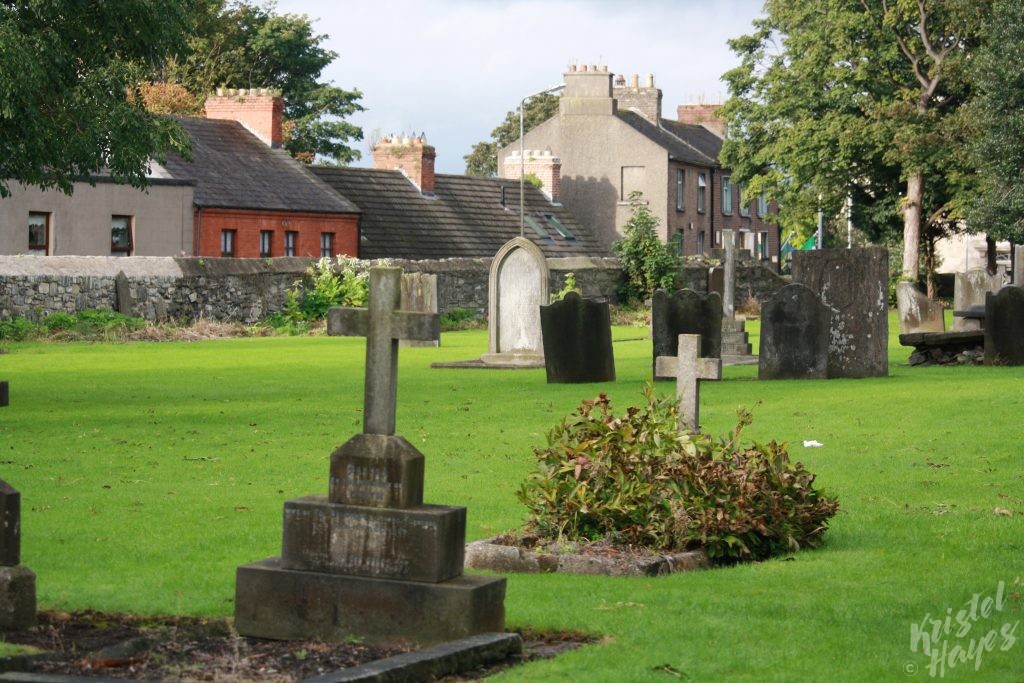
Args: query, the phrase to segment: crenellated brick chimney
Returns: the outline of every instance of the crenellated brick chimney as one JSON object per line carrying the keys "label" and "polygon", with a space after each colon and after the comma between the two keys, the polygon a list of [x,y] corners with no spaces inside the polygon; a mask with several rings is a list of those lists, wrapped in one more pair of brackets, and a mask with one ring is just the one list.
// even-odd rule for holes
{"label": "crenellated brick chimney", "polygon": [[521,170],[525,175],[535,175],[541,182],[543,191],[553,203],[558,203],[560,199],[560,185],[561,163],[559,158],[553,155],[552,150],[525,150],[525,158],[520,156],[518,148],[505,158],[501,173],[501,178],[512,179],[519,179]]}
{"label": "crenellated brick chimney", "polygon": [[662,91],[654,85],[654,74],[647,74],[644,85],[640,85],[639,74],[633,74],[629,85],[625,84],[625,78],[616,79],[613,89],[613,95],[617,101],[617,110],[633,110],[655,125],[660,126],[662,107]]}
{"label": "crenellated brick chimney", "polygon": [[716,115],[722,104],[689,104],[677,106],[677,118],[679,122],[687,124],[701,125],[722,138],[726,138],[726,122]]}
{"label": "crenellated brick chimney", "polygon": [[268,89],[218,89],[215,95],[208,97],[205,103],[206,118],[237,121],[272,148],[280,148],[283,142],[283,119],[284,103],[279,91]]}
{"label": "crenellated brick chimney", "polygon": [[424,136],[411,137],[391,135],[383,138],[372,147],[375,168],[386,170],[401,170],[423,194],[433,194],[435,189],[435,165],[436,153],[435,148],[427,143]]}

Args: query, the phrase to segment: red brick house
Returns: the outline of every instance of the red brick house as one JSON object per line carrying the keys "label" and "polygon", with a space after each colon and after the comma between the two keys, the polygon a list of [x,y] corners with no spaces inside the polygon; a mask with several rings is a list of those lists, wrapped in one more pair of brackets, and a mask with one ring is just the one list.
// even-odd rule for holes
{"label": "red brick house", "polygon": [[174,156],[165,166],[174,178],[188,178],[194,182],[193,210],[193,253],[197,256],[259,258],[282,256],[314,257],[344,255],[359,256],[359,210],[282,149],[283,100],[264,90],[240,91],[210,97],[205,103],[207,118],[178,118],[191,139],[193,159],[189,162]]}

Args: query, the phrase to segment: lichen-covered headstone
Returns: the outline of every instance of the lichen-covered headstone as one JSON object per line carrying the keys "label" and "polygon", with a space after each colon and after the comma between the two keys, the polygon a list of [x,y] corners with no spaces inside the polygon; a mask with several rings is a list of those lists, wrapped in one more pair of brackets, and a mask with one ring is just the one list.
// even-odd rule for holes
{"label": "lichen-covered headstone", "polygon": [[801,284],[791,284],[782,288],[769,300],[762,304],[759,361],[759,379],[827,379],[831,312],[811,290]]}
{"label": "lichen-covered headstone", "polygon": [[545,365],[548,383],[581,383],[615,381],[615,372],[609,307],[607,302],[585,299],[575,292],[570,292],[564,299],[540,308],[543,337]]}
{"label": "lichen-covered headstone", "polygon": [[[954,279],[954,313],[970,311],[972,309],[984,307],[986,303],[986,294],[998,292],[1002,285],[1002,277],[998,274],[989,274],[986,269],[970,269],[965,273],[956,273]],[[980,319],[976,317],[954,316],[951,331],[964,331],[981,329],[982,325]]]}
{"label": "lichen-covered headstone", "polygon": [[997,294],[987,293],[986,300],[984,338],[984,365],[1024,365],[1024,288],[1013,286],[1002,287]]}
{"label": "lichen-covered headstone", "polygon": [[[401,282],[401,309],[407,311],[435,314],[439,311],[438,305],[437,274],[415,272],[413,273],[404,273]],[[441,343],[439,339],[424,340],[402,339],[399,343],[401,347],[437,347]]]}
{"label": "lichen-covered headstone", "polygon": [[672,377],[659,375],[656,368],[657,357],[678,356],[678,338],[680,334],[700,334],[701,341],[700,356],[706,358],[721,358],[723,308],[721,296],[716,293],[702,294],[693,290],[681,289],[672,294],[660,289],[654,292],[652,299],[652,333],[653,349],[652,366],[656,380],[666,380]]}
{"label": "lichen-covered headstone", "polygon": [[831,249],[793,252],[793,281],[809,288],[830,310],[828,378],[854,378],[884,376],[888,375],[888,316],[887,295],[888,273],[888,251],[880,247],[852,249]]}
{"label": "lichen-covered headstone", "polygon": [[944,311],[941,303],[929,299],[916,288],[911,282],[901,281],[896,285],[896,295],[900,334],[908,334],[922,332],[945,332]]}

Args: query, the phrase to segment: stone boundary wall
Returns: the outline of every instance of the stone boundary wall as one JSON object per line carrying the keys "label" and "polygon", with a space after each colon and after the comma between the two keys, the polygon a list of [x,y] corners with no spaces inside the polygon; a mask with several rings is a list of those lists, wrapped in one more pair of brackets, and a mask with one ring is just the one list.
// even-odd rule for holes
{"label": "stone boundary wall", "polygon": [[[121,310],[151,321],[200,319],[253,323],[283,308],[287,292],[315,260],[306,258],[243,259],[152,257],[60,256],[0,256],[0,319],[18,315],[37,320],[59,311],[71,313],[96,309],[118,309],[117,279],[122,272]],[[486,316],[490,258],[462,258],[424,261],[392,260],[387,263],[411,271],[437,274],[439,311],[464,308]],[[606,299],[614,303],[622,273],[617,259],[602,257],[548,258],[551,293],[560,291],[570,271],[586,297]],[[737,299],[748,294],[760,300],[772,296],[781,278],[762,266],[747,268],[742,262],[737,269]],[[708,264],[688,264],[682,271],[684,286],[702,292],[708,292]],[[367,267],[374,263],[366,260],[359,265]]]}
{"label": "stone boundary wall", "polygon": [[[0,256],[0,318],[20,315],[37,321],[54,312],[74,312],[96,309],[118,309],[117,279],[123,271],[122,310],[151,321],[204,319],[251,323],[283,308],[287,292],[315,260],[304,258],[240,259],[155,257]],[[389,264],[411,271],[437,274],[440,311],[467,307],[485,316],[487,307],[487,284],[491,258],[420,261],[390,260]],[[551,292],[561,290],[568,273],[572,271],[585,296],[614,299],[621,272],[616,258],[549,258]],[[359,264],[368,268],[374,262],[366,261]]]}

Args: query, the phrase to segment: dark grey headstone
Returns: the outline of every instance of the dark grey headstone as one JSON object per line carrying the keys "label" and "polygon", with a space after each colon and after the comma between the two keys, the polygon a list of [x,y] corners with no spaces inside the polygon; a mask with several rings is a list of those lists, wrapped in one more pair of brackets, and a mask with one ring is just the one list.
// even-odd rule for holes
{"label": "dark grey headstone", "polygon": [[1013,286],[1006,286],[994,294],[990,292],[986,295],[984,333],[984,365],[1024,365],[1024,288]]}
{"label": "dark grey headstone", "polygon": [[0,381],[0,407],[7,407],[9,404],[9,385],[8,381]]}
{"label": "dark grey headstone", "polygon": [[20,564],[20,493],[4,481],[0,480],[0,566],[15,566]]}
{"label": "dark grey headstone", "polygon": [[585,299],[575,292],[571,292],[562,300],[540,308],[544,356],[548,383],[580,383],[614,381],[615,373],[610,316],[608,303]]}
{"label": "dark grey headstone", "polygon": [[762,304],[759,361],[759,379],[827,379],[829,334],[831,312],[811,290],[801,284],[791,284],[782,288],[769,300]]}
{"label": "dark grey headstone", "polygon": [[[652,300],[652,334],[653,346],[652,369],[656,367],[656,359],[660,356],[678,356],[678,338],[680,334],[697,334],[701,336],[700,358],[721,358],[721,351],[723,310],[721,295],[714,293],[704,295],[689,289],[679,290],[670,295],[666,290],[655,290]],[[658,376],[655,369],[655,379],[663,380],[672,378]]]}
{"label": "dark grey headstone", "polygon": [[37,622],[36,603],[36,576],[31,570],[24,566],[0,566],[0,633],[5,632],[26,630],[35,626]]}
{"label": "dark grey headstone", "polygon": [[115,286],[117,311],[124,315],[131,315],[132,311],[132,305],[129,280],[122,270],[115,278]]}
{"label": "dark grey headstone", "polygon": [[888,375],[888,252],[883,247],[854,249],[831,249],[793,252],[793,281],[808,287],[831,310],[828,371],[828,378],[853,378]]}

